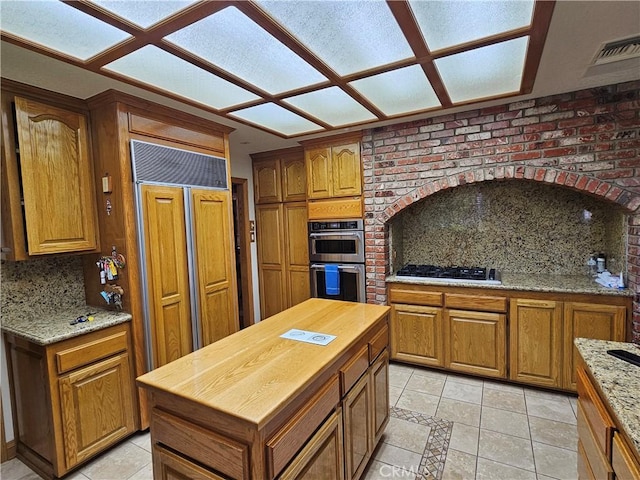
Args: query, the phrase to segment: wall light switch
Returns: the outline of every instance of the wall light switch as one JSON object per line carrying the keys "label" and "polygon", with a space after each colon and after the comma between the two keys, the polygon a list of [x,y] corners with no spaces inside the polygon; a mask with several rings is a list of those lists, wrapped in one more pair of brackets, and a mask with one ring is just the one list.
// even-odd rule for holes
{"label": "wall light switch", "polygon": [[102,189],[103,193],[111,193],[112,191],[112,177],[108,175],[102,177]]}

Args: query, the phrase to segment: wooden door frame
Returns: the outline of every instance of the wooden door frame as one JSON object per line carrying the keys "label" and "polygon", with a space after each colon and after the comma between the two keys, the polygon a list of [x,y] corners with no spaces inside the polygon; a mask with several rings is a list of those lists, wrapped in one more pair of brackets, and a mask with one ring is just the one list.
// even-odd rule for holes
{"label": "wooden door frame", "polygon": [[[239,235],[240,251],[241,285],[238,286],[242,293],[243,313],[243,325],[247,326],[255,324],[253,301],[253,291],[250,244],[251,244],[250,233],[248,209],[249,204],[248,195],[248,179],[243,178],[231,177],[232,184],[237,187],[238,211],[238,223],[237,227]],[[234,257],[235,255],[235,244],[234,246]]]}

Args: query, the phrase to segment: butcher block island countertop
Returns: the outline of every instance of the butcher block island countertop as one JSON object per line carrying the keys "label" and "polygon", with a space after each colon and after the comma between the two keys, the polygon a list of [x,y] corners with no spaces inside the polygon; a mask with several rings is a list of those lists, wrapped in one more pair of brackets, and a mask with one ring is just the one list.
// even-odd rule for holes
{"label": "butcher block island countertop", "polygon": [[[388,307],[384,306],[319,299],[310,299],[302,303],[144,375],[137,379],[139,385],[148,390],[151,404],[151,435],[154,448],[154,478],[166,478],[167,472],[177,469],[184,475],[204,475],[209,478],[275,478],[300,450],[304,450],[314,432],[321,433],[328,422],[341,414],[344,399],[372,374],[372,368],[384,359],[384,381],[388,383]],[[280,337],[293,329],[335,336],[327,345],[320,345]],[[375,387],[366,387],[367,398],[376,396]],[[386,398],[384,423],[388,415],[388,396]],[[368,405],[376,410],[376,403]]]}

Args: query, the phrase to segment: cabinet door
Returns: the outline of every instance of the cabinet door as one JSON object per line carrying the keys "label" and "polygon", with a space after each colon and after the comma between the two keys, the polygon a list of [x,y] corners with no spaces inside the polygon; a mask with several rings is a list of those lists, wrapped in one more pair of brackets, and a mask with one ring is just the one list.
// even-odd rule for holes
{"label": "cabinet door", "polygon": [[153,447],[153,478],[160,480],[224,480],[224,477],[220,476],[177,454],[156,444]]}
{"label": "cabinet door", "polygon": [[343,449],[343,433],[342,412],[339,407],[324,423],[296,457],[292,461],[279,477],[282,480],[302,479],[307,480],[344,480]]}
{"label": "cabinet door", "polygon": [[447,367],[458,371],[502,378],[506,378],[506,318],[504,314],[446,309],[445,330],[446,341],[445,354]]}
{"label": "cabinet door", "polygon": [[180,188],[150,185],[142,185],[143,216],[145,243],[149,305],[153,343],[154,367],[158,367],[170,362],[192,351],[192,340],[185,219],[183,190]]}
{"label": "cabinet door", "polygon": [[256,205],[257,248],[258,252],[259,280],[261,318],[267,318],[287,308],[284,250],[284,227],[283,208],[282,204]]}
{"label": "cabinet door", "polygon": [[444,343],[443,316],[441,308],[430,307],[417,305],[393,304],[392,306],[390,343],[391,347],[391,359],[402,360],[424,365],[439,366],[444,366]]}
{"label": "cabinet door", "polygon": [[331,177],[331,149],[326,147],[305,150],[305,159],[307,175],[307,198],[311,199],[330,198],[333,193],[333,187]]}
{"label": "cabinet door", "polygon": [[59,377],[59,385],[66,468],[69,469],[127,435],[135,430],[133,407],[133,384],[128,353],[123,353],[100,362]]}
{"label": "cabinet door", "polygon": [[306,203],[302,202],[288,203],[283,205],[284,216],[286,256],[285,254],[287,282],[287,306],[291,307],[309,298],[310,298],[310,281],[309,266],[307,220],[307,210]]}
{"label": "cabinet door", "polygon": [[372,403],[370,379],[369,375],[364,375],[347,394],[343,400],[344,432],[345,478],[350,480],[359,478],[367,464],[373,448],[373,428],[371,418],[371,407]]}
{"label": "cabinet door", "polygon": [[371,377],[370,380],[372,388],[372,400],[371,411],[373,423],[373,447],[378,444],[381,437],[388,422],[389,416],[389,355],[386,349],[376,360],[371,367],[370,372]]}
{"label": "cabinet door", "polygon": [[28,250],[30,255],[93,250],[97,248],[96,226],[97,222],[92,162],[90,156],[90,139],[87,120],[84,115],[16,97],[15,102],[18,140],[20,151],[20,160]]}
{"label": "cabinet door", "polygon": [[253,169],[255,200],[256,204],[282,202],[280,159],[274,159],[272,160],[263,160],[254,163]]}
{"label": "cabinet door", "polygon": [[511,299],[510,306],[510,378],[532,384],[553,387],[559,387],[561,382],[561,369],[562,307],[560,302],[524,299]]}
{"label": "cabinet door", "polygon": [[281,161],[282,169],[282,197],[284,202],[303,201],[306,199],[306,172],[304,158],[301,154],[300,158],[292,159],[284,159]]}
{"label": "cabinet door", "polygon": [[580,337],[603,340],[624,341],[625,337],[625,328],[626,308],[622,306],[605,305],[573,302],[565,302],[564,307],[564,339],[563,344],[564,388],[574,390],[576,389],[576,369],[579,354],[574,344],[574,339]]}
{"label": "cabinet door", "polygon": [[332,160],[332,197],[353,196],[361,195],[362,187],[359,143],[352,143],[347,145],[333,146],[331,150]]}
{"label": "cabinet door", "polygon": [[197,273],[197,284],[199,307],[199,317],[202,339],[202,345],[206,346],[239,330],[239,325],[235,279],[235,264],[230,214],[229,191],[217,191],[192,189],[193,235],[195,249],[194,254]]}

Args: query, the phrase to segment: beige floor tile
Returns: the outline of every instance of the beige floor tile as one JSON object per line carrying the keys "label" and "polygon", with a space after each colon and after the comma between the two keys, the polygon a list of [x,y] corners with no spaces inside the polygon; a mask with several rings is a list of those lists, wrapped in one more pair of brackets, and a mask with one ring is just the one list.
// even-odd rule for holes
{"label": "beige floor tile", "polygon": [[553,401],[562,402],[570,402],[570,399],[574,397],[567,394],[561,392],[557,392],[537,389],[532,387],[530,388],[524,388],[525,395],[527,398],[532,397],[537,397],[542,398]]}
{"label": "beige floor tile", "polygon": [[567,398],[556,400],[552,400],[546,397],[525,394],[527,411],[528,415],[571,424],[577,424],[576,417],[570,404]]}
{"label": "beige floor tile", "polygon": [[414,375],[426,376],[443,380],[446,380],[449,375],[445,371],[423,367],[416,367],[414,370]]}
{"label": "beige floor tile", "polygon": [[448,420],[455,422],[459,422],[471,426],[478,427],[480,424],[480,413],[481,409],[480,405],[473,404],[452,399],[442,398],[439,404],[435,414],[436,417]]}
{"label": "beige floor tile", "polygon": [[498,390],[506,392],[517,393],[523,393],[523,387],[519,386],[519,385],[502,382],[495,380],[484,380],[484,389]]}
{"label": "beige floor tile", "polygon": [[409,390],[405,390],[396,403],[397,407],[433,416],[436,412],[440,398],[441,397]]}
{"label": "beige floor tile", "polygon": [[531,416],[529,422],[532,440],[538,442],[554,446],[568,449],[576,451],[578,437],[577,426],[573,424],[569,424],[552,420]]}
{"label": "beige floor tile", "polygon": [[537,442],[533,442],[533,449],[535,461],[536,471],[540,474],[563,480],[566,479],[577,479],[577,452],[570,450],[556,447]]}
{"label": "beige floor tile", "polygon": [[389,369],[389,385],[395,387],[404,388],[406,384],[411,376],[413,372],[413,368],[398,364],[390,364]]}
{"label": "beige floor tile", "polygon": [[447,456],[442,478],[442,480],[466,480],[475,478],[477,456],[455,450],[449,449]]}
{"label": "beige floor tile", "polygon": [[389,401],[391,406],[395,406],[397,401],[401,395],[403,391],[403,388],[391,386],[389,388]]}
{"label": "beige floor tile", "polygon": [[457,382],[450,379],[448,379],[445,384],[444,388],[442,392],[442,397],[480,405],[482,401],[482,392],[483,388],[482,385],[475,385]]}
{"label": "beige floor tile", "polygon": [[492,461],[484,458],[478,458],[476,475],[475,480],[536,480],[536,473],[529,471]]}
{"label": "beige floor tile", "polygon": [[480,428],[528,439],[530,439],[529,424],[527,415],[483,406],[481,413],[481,421]]}
{"label": "beige floor tile", "polygon": [[577,418],[577,397],[570,396],[569,399],[571,405],[574,412],[574,416],[575,414]]}
{"label": "beige floor tile", "polygon": [[422,455],[396,446],[384,443],[375,451],[374,460],[406,470],[414,472],[414,475],[418,471]]}
{"label": "beige floor tile", "polygon": [[449,448],[474,455],[477,455],[478,450],[479,428],[463,424],[458,422],[454,422],[449,444]]}
{"label": "beige floor tile", "polygon": [[1,464],[0,469],[0,477],[3,480],[40,480],[40,477],[22,462],[16,458],[14,458]]}
{"label": "beige floor tile", "polygon": [[421,375],[414,373],[406,384],[406,389],[439,396],[442,394],[446,379],[429,376]]}
{"label": "beige floor tile", "polygon": [[403,448],[419,454],[423,454],[431,428],[427,426],[392,417],[391,417],[384,431],[384,436],[383,441],[388,444]]}
{"label": "beige floor tile", "polygon": [[480,431],[478,456],[484,458],[508,465],[534,472],[534,462],[531,442],[530,440],[482,429]]}
{"label": "beige floor tile", "polygon": [[91,462],[80,470],[81,472],[92,480],[102,480],[127,479],[136,473],[151,462],[151,453],[129,442],[124,442]]}
{"label": "beige floor tile", "polygon": [[152,452],[151,445],[151,440],[149,430],[143,432],[139,432],[130,437],[129,441],[139,447],[149,452]]}
{"label": "beige floor tile", "polygon": [[482,379],[478,378],[459,374],[455,374],[449,373],[447,377],[447,381],[466,384],[469,385],[482,386],[484,382]]}
{"label": "beige floor tile", "polygon": [[152,463],[149,463],[130,477],[128,480],[153,480],[153,467]]}
{"label": "beige floor tile", "polygon": [[526,414],[526,409],[524,393],[521,391],[519,392],[488,388],[485,381],[485,387],[483,391],[482,405],[498,409],[519,413]]}

